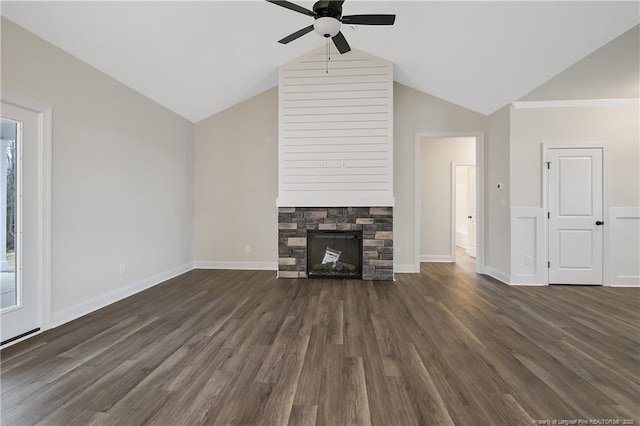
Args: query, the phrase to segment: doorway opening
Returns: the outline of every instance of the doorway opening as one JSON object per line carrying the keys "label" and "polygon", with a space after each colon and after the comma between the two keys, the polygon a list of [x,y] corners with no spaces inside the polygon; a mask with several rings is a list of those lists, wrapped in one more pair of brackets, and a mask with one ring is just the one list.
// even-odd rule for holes
{"label": "doorway opening", "polygon": [[461,133],[417,133],[415,140],[415,258],[416,270],[420,270],[420,262],[456,262],[461,249],[464,254],[466,263],[475,263],[475,272],[484,273],[484,237],[483,214],[484,203],[483,154],[484,137],[482,132],[463,132]]}
{"label": "doorway opening", "polygon": [[[455,246],[463,249],[468,256],[475,259],[477,250],[476,243],[477,216],[476,207],[476,164],[460,164],[452,163],[452,228],[455,233],[453,237]],[[458,250],[454,250],[454,256],[453,261],[456,262]]]}

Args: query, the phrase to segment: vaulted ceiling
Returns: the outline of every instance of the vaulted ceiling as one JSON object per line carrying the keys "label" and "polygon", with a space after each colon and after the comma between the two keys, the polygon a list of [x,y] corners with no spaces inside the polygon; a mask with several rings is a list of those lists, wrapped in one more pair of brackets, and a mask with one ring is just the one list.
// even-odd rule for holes
{"label": "vaulted ceiling", "polygon": [[[325,39],[313,32],[287,45],[278,44],[277,40],[312,23],[312,18],[263,1],[137,2],[3,2],[1,13],[5,17],[191,121],[196,122],[276,85],[278,66],[324,44]],[[395,26],[388,27],[343,26],[343,32],[353,48],[366,51],[394,63],[396,81],[486,115],[519,98],[640,22],[639,2],[523,2],[497,2],[365,1],[347,0],[343,6],[343,14],[392,13],[397,15]],[[300,1],[300,5],[310,9],[314,2]]]}

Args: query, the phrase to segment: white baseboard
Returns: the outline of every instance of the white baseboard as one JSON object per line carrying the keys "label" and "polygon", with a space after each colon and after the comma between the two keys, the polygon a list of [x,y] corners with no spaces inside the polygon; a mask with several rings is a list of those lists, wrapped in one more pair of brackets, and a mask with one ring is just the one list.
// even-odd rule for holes
{"label": "white baseboard", "polygon": [[419,273],[420,271],[419,265],[418,265],[417,269],[415,265],[411,264],[394,264],[394,273]]}
{"label": "white baseboard", "polygon": [[454,262],[453,256],[449,255],[421,255],[420,258],[420,262],[449,262],[447,263]]}
{"label": "white baseboard", "polygon": [[539,281],[539,277],[535,275],[511,275],[508,284],[515,286],[544,286],[549,285]]}
{"label": "white baseboard", "polygon": [[277,270],[278,268],[277,262],[255,262],[233,261],[194,261],[194,269],[218,269],[241,270]]}
{"label": "white baseboard", "polygon": [[547,286],[548,284],[541,283],[527,282],[508,282],[509,285],[514,286]]}
{"label": "white baseboard", "polygon": [[509,274],[506,273],[489,266],[485,266],[485,274],[490,276],[506,284],[510,284],[509,279]]}
{"label": "white baseboard", "polygon": [[122,288],[85,301],[57,312],[52,312],[50,328],[54,328],[97,310],[142,291],[175,277],[187,272],[193,269],[193,263],[188,263],[137,282]]}
{"label": "white baseboard", "polygon": [[636,282],[616,282],[608,286],[609,287],[623,288],[627,288],[640,287],[640,283],[637,278],[634,281]]}

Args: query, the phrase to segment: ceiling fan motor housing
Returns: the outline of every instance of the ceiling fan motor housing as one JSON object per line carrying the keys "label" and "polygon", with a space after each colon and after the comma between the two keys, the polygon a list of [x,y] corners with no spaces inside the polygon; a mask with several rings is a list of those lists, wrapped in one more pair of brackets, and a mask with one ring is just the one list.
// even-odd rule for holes
{"label": "ceiling fan motor housing", "polygon": [[334,18],[339,20],[342,15],[342,2],[330,1],[318,1],[313,5],[313,10],[318,18],[323,17],[329,17]]}

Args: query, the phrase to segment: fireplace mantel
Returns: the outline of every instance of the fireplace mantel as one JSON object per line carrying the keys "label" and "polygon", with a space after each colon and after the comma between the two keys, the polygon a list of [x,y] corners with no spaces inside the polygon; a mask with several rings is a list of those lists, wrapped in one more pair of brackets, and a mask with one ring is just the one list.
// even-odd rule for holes
{"label": "fireplace mantel", "polygon": [[394,207],[396,200],[392,197],[370,197],[358,195],[354,195],[347,198],[337,197],[295,197],[277,198],[276,203],[278,207],[333,207],[337,206],[354,207],[367,207],[371,206],[388,207]]}

